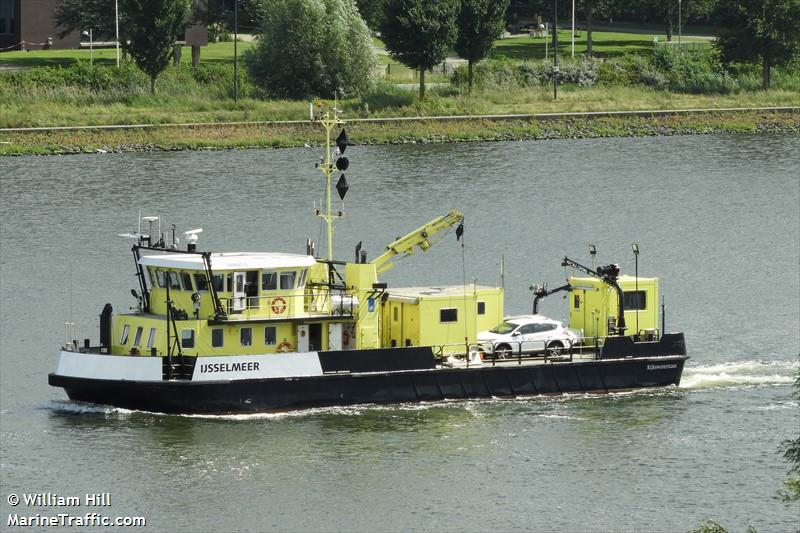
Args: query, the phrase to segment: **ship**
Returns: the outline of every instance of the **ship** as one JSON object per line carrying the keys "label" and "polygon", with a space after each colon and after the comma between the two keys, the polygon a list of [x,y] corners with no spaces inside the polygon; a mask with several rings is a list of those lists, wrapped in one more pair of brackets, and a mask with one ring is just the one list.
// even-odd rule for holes
{"label": "ship", "polygon": [[517,336],[501,347],[479,335],[504,321],[504,287],[471,284],[419,287],[389,287],[379,276],[394,266],[398,258],[425,251],[450,232],[463,247],[464,215],[454,209],[390,243],[384,252],[370,260],[359,242],[352,262],[333,259],[333,223],[345,214],[333,208],[333,182],[342,201],[349,188],[345,174],[350,162],[344,152],[350,144],[343,122],[335,109],[311,117],[325,129],[324,156],[316,165],[325,178],[324,200],[313,209],[327,228],[326,254],[321,258],[313,241],[307,239],[305,254],[265,252],[211,252],[199,245],[202,228],[184,231],[185,247],[173,228],[171,240],[162,231],[162,216],[139,216],[137,230],[121,236],[133,239],[132,253],[137,287],[130,290],[137,307],[118,314],[108,302],[100,312],[98,342],[80,341],[70,326],[48,381],[51,386],[63,388],[70,400],[168,414],[222,414],[284,411],[314,407],[593,393],[601,394],[679,385],[687,354],[683,333],[663,333],[664,309],[658,310],[658,278],[621,275],[617,264],[589,268],[564,256],[562,265],[581,272],[556,290],[534,286],[534,315],[539,299],[561,290],[569,294],[571,335],[566,342],[537,337],[537,347]]}

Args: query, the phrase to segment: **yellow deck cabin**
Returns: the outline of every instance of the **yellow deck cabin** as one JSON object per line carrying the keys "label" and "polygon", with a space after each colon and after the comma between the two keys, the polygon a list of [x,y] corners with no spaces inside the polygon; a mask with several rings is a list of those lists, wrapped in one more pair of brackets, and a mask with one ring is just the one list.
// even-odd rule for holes
{"label": "yellow deck cabin", "polygon": [[445,346],[444,353],[465,352],[465,336],[470,344],[475,343],[477,332],[490,329],[503,320],[503,288],[469,285],[461,286],[395,288],[387,290],[388,296],[382,306],[382,344],[386,347],[409,346]]}
{"label": "yellow deck cabin", "polygon": [[[602,280],[591,277],[572,277],[567,280],[571,286],[570,297],[570,328],[581,331],[588,341],[595,337],[606,337],[609,332],[609,324],[616,325],[618,298],[616,290]],[[638,332],[646,333],[658,330],[658,306],[659,282],[658,278],[648,278],[623,275],[618,278],[618,283],[624,294],[625,321],[627,328],[626,334],[632,335]]]}

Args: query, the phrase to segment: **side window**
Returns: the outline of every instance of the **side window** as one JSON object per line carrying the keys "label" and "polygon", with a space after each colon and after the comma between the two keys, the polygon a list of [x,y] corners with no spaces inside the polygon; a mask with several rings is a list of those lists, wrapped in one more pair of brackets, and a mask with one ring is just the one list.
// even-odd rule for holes
{"label": "side window", "polygon": [[480,315],[485,315],[486,313],[486,306],[485,302],[481,301],[477,302],[477,314]]}
{"label": "side window", "polygon": [[197,291],[208,291],[208,285],[206,276],[203,274],[198,274],[194,274],[195,286],[197,287]]}
{"label": "side window", "polygon": [[536,330],[536,324],[528,324],[521,326],[517,331],[518,334],[524,335],[534,333]]}
{"label": "side window", "polygon": [[218,274],[214,274],[212,278],[212,283],[215,291],[219,292],[223,292],[225,290],[224,285],[224,275]]}
{"label": "side window", "polygon": [[155,343],[156,332],[156,328],[151,328],[149,332],[149,334],[147,343],[147,347],[152,349]]}
{"label": "side window", "polygon": [[276,326],[266,326],[264,332],[264,341],[265,345],[276,345]]}
{"label": "side window", "polygon": [[166,276],[165,272],[161,270],[156,270],[156,274],[158,285],[161,288],[166,288],[167,284],[166,281]]}
{"label": "side window", "polygon": [[642,310],[646,309],[646,292],[641,290],[637,291],[624,292],[624,304],[625,310]]}
{"label": "side window", "polygon": [[181,331],[181,346],[184,348],[193,348],[195,345],[195,331],[192,329],[185,329]]}
{"label": "side window", "polygon": [[129,335],[129,325],[124,325],[120,340],[120,344],[123,345],[127,343]]}
{"label": "side window", "polygon": [[286,290],[293,289],[296,277],[296,271],[290,271],[288,272],[280,272],[280,290]]}
{"label": "side window", "polygon": [[168,276],[170,287],[170,289],[180,290],[181,288],[178,273],[173,271],[168,271]]}
{"label": "side window", "polygon": [[151,287],[155,287],[158,283],[155,271],[155,269],[151,267],[148,267],[149,279],[150,279]]}
{"label": "side window", "polygon": [[193,291],[193,288],[190,274],[184,272],[180,273],[181,282],[183,290],[189,291]]}
{"label": "side window", "polygon": [[446,308],[444,309],[440,309],[440,322],[445,323],[458,322],[458,310],[455,308]]}
{"label": "side window", "polygon": [[297,288],[302,288],[305,286],[305,282],[307,274],[307,270],[302,270],[300,274],[300,276],[297,283]]}
{"label": "side window", "polygon": [[143,332],[143,327],[137,327],[134,338],[133,345],[133,346],[138,347],[140,346]]}
{"label": "side window", "polygon": [[212,347],[217,348],[223,346],[224,342],[224,330],[221,328],[216,328],[211,330],[212,342]]}
{"label": "side window", "polygon": [[573,305],[575,310],[580,309],[581,300],[579,294],[574,294],[574,303]]}
{"label": "side window", "polygon": [[277,290],[277,273],[270,271],[262,272],[262,290],[266,291]]}
{"label": "side window", "polygon": [[242,346],[252,346],[252,328],[248,327],[246,328],[241,328],[240,333],[240,341]]}
{"label": "side window", "polygon": [[226,277],[226,281],[227,289],[228,292],[232,292],[233,288],[233,275],[232,273],[228,273]]}

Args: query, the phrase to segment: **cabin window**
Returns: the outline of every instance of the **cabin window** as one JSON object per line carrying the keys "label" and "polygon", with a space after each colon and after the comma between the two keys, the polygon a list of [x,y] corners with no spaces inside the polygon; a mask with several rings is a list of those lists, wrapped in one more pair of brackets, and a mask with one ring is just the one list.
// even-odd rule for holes
{"label": "cabin window", "polygon": [[642,310],[646,309],[646,291],[640,291],[636,291],[624,292],[624,307],[626,311],[631,310]]}
{"label": "cabin window", "polygon": [[124,325],[121,336],[120,341],[120,345],[124,345],[127,343],[129,335],[129,327],[128,325]]}
{"label": "cabin window", "polygon": [[211,329],[212,347],[217,348],[222,347],[224,343],[224,330],[221,328]]}
{"label": "cabin window", "polygon": [[170,289],[180,290],[181,288],[178,273],[173,271],[168,271],[168,277],[169,281]]}
{"label": "cabin window", "polygon": [[156,332],[156,328],[151,328],[149,332],[148,340],[147,343],[147,347],[149,348],[153,348],[155,343]]}
{"label": "cabin window", "polygon": [[184,272],[180,273],[181,282],[183,290],[189,291],[193,291],[193,288],[190,274]]}
{"label": "cabin window", "polygon": [[266,326],[264,332],[264,341],[265,345],[275,345],[276,343],[277,332],[275,326]]}
{"label": "cabin window", "polygon": [[133,346],[137,347],[140,346],[143,332],[143,327],[137,327],[134,338],[133,345]]}
{"label": "cabin window", "polygon": [[194,348],[195,344],[195,333],[194,329],[185,329],[181,331],[181,346],[184,348]]}
{"label": "cabin window", "polygon": [[252,328],[246,327],[248,328],[241,328],[240,333],[240,341],[242,346],[252,346]]}
{"label": "cabin window", "polygon": [[575,293],[573,303],[574,309],[580,309],[581,300],[580,299],[580,295]]}
{"label": "cabin window", "polygon": [[165,272],[161,270],[157,270],[156,273],[157,278],[158,286],[162,288],[166,288],[167,285],[166,280],[166,274]]}
{"label": "cabin window", "polygon": [[212,284],[215,291],[220,292],[225,291],[224,284],[224,275],[218,274],[214,274],[212,277]]}
{"label": "cabin window", "polygon": [[228,292],[232,292],[233,282],[233,275],[232,273],[228,273],[226,277],[227,284],[226,282]]}
{"label": "cabin window", "polygon": [[450,323],[458,321],[458,310],[455,308],[445,308],[440,310],[440,322],[445,323]]}
{"label": "cabin window", "polygon": [[277,272],[262,272],[262,290],[266,291],[271,290],[277,290]]}
{"label": "cabin window", "polygon": [[296,276],[297,275],[296,271],[290,271],[286,272],[280,272],[280,289],[283,290],[293,289],[294,287]]}
{"label": "cabin window", "polygon": [[194,274],[195,286],[197,287],[197,291],[208,291],[208,284],[206,276],[203,274]]}
{"label": "cabin window", "polygon": [[486,313],[486,306],[485,302],[481,301],[477,302],[477,314],[480,315],[485,315]]}
{"label": "cabin window", "polygon": [[305,269],[300,272],[300,276],[297,284],[297,288],[303,288],[305,285],[305,283],[307,272]]}
{"label": "cabin window", "polygon": [[157,280],[155,270],[152,268],[147,268],[151,285],[151,287],[153,287],[157,286]]}

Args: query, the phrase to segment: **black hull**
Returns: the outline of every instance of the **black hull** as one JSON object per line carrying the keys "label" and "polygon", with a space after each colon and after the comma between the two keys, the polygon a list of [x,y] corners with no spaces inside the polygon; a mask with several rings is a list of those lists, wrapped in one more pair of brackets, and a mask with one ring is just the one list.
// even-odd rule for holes
{"label": "black hull", "polygon": [[278,411],[311,407],[373,403],[377,404],[532,395],[548,395],[568,393],[604,393],[679,384],[686,356],[676,356],[536,364],[511,365],[380,372],[357,374],[332,374],[310,377],[204,382],[180,381],[147,382],[89,379],[49,374],[49,385],[64,388],[70,399],[132,409],[166,413],[219,414]]}

